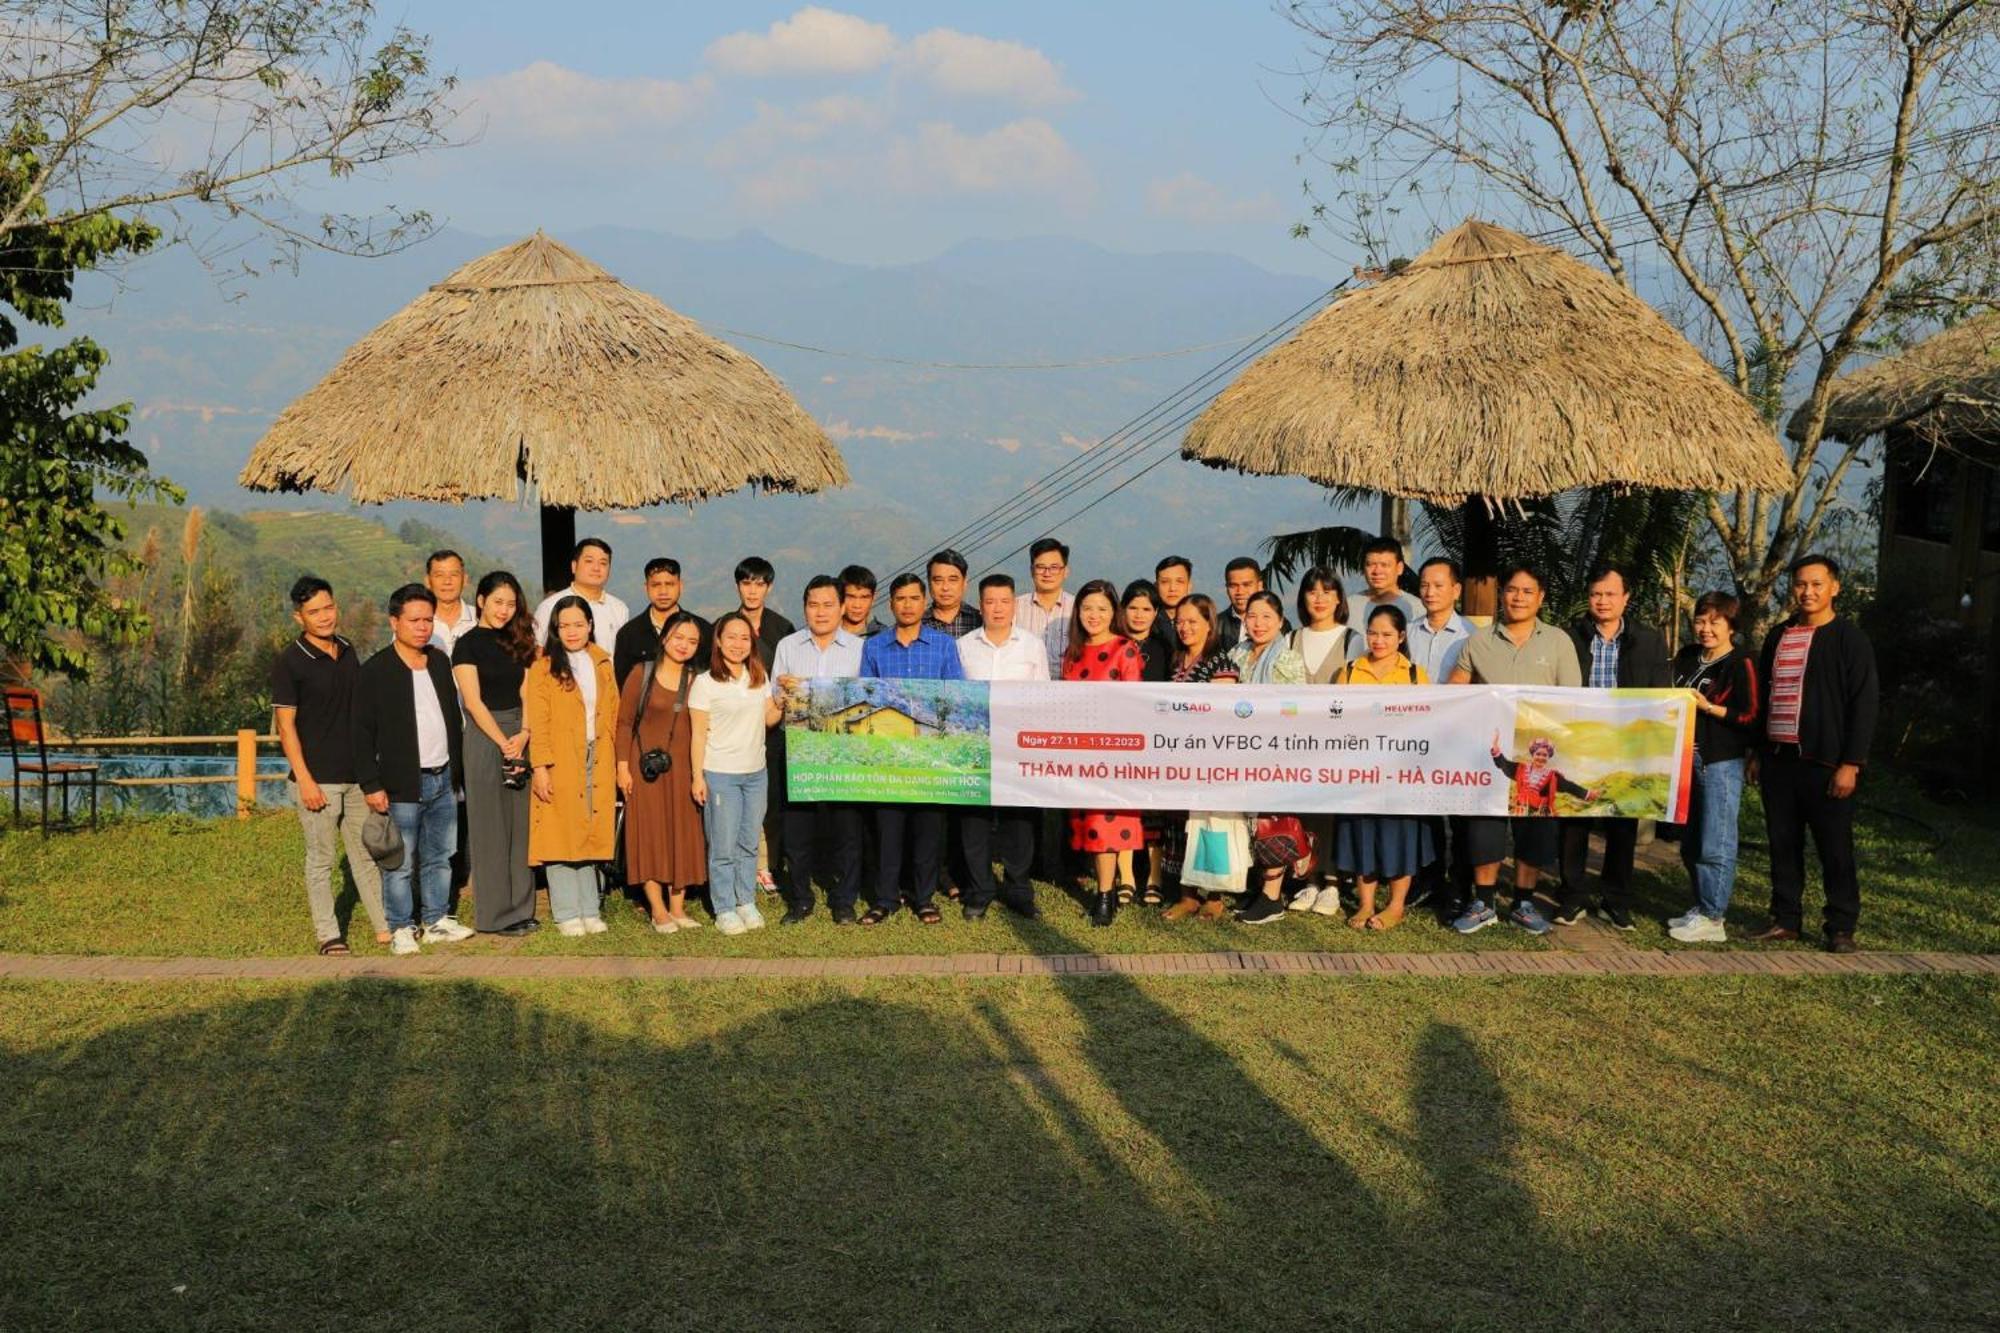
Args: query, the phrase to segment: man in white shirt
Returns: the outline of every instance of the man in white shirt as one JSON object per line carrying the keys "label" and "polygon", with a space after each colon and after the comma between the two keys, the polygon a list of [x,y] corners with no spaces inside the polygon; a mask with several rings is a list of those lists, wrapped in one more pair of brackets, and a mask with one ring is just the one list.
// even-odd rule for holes
{"label": "man in white shirt", "polygon": [[[1456,610],[1463,586],[1458,563],[1446,557],[1434,557],[1420,566],[1418,595],[1425,613],[1407,624],[1407,652],[1412,662],[1423,668],[1432,683],[1448,681],[1476,628]],[[1419,873],[1407,903],[1412,910],[1437,897],[1451,905],[1462,901],[1469,895],[1470,869],[1466,861],[1465,819],[1457,817],[1432,817],[1431,822],[1439,857]]]}
{"label": "man in white shirt", "polygon": [[[850,802],[786,802],[783,812],[783,845],[787,854],[787,910],[780,925],[795,925],[808,919],[816,907],[813,872],[824,837],[830,840],[833,880],[827,891],[827,904],[835,925],[854,924],[861,880],[864,827],[860,807]],[[773,652],[772,691],[780,699],[815,679],[858,677],[864,641],[842,625],[842,592],[839,580],[824,574],[814,576],[805,585],[803,600],[804,627],[780,639]]]}
{"label": "man in white shirt", "polygon": [[1045,646],[1047,668],[1051,679],[1058,673],[1060,660],[1067,647],[1073,596],[1062,587],[1067,575],[1069,547],[1052,537],[1044,537],[1030,547],[1030,570],[1033,588],[1032,597],[1018,603],[1016,622],[1027,632],[1042,639]]}
{"label": "man in white shirt", "polygon": [[626,604],[606,590],[612,568],[612,550],[608,543],[598,537],[585,537],[576,544],[571,562],[572,584],[545,597],[533,612],[537,645],[547,642],[550,615],[555,603],[564,596],[575,595],[584,599],[591,609],[593,641],[607,653],[615,653],[618,632],[631,617]]}
{"label": "man in white shirt", "polygon": [[1350,595],[1348,625],[1365,630],[1368,615],[1377,605],[1396,605],[1403,611],[1407,625],[1414,626],[1425,614],[1425,607],[1418,598],[1401,590],[1400,581],[1406,569],[1401,543],[1392,538],[1383,536],[1369,541],[1363,548],[1362,571],[1365,589]]}
{"label": "man in white shirt", "polygon": [[[1018,915],[1032,920],[1038,916],[1029,869],[1033,853],[1037,812],[1016,807],[967,808],[959,815],[959,836],[969,878],[961,909],[967,921],[981,920],[996,897]],[[979,590],[983,626],[958,638],[958,650],[966,679],[988,681],[1044,681],[1050,678],[1046,640],[1016,625],[1016,593],[1012,577],[995,572],[981,579]],[[1002,865],[1001,879],[996,886],[993,869],[996,856]]]}
{"label": "man in white shirt", "polygon": [[462,557],[453,550],[443,549],[430,554],[425,563],[425,584],[436,599],[434,624],[430,644],[449,657],[459,636],[477,625],[477,613],[474,604],[463,596],[467,576]]}

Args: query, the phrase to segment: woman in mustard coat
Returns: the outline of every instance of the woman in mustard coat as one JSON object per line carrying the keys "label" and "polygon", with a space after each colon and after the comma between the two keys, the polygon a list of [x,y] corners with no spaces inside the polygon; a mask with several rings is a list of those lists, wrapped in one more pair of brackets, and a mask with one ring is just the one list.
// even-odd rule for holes
{"label": "woman in mustard coat", "polygon": [[560,933],[570,937],[607,930],[600,914],[600,863],[611,858],[614,846],[616,797],[614,739],[619,698],[610,657],[594,643],[590,603],[578,595],[561,598],[551,610],[545,652],[529,669],[523,688],[524,719],[529,733],[529,758],[533,769],[528,846],[529,863],[545,867],[553,918]]}

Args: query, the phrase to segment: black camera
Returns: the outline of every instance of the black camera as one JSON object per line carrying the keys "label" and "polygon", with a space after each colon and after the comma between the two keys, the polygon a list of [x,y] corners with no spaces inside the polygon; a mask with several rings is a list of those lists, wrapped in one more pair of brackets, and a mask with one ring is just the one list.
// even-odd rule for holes
{"label": "black camera", "polygon": [[531,766],[525,757],[509,759],[503,756],[501,766],[503,785],[510,790],[520,790],[526,787],[530,778]]}
{"label": "black camera", "polygon": [[648,783],[656,781],[671,769],[672,761],[671,753],[663,749],[653,748],[645,751],[640,755],[639,764],[642,777]]}

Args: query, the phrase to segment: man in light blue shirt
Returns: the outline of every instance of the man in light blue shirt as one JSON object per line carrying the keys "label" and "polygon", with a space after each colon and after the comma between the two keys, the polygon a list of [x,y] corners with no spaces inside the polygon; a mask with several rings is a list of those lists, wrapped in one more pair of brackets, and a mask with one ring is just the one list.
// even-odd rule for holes
{"label": "man in light blue shirt", "polygon": [[1410,618],[1407,630],[1409,657],[1424,670],[1433,684],[1445,684],[1475,629],[1456,609],[1463,585],[1457,562],[1441,556],[1424,562],[1419,575],[1419,592],[1422,614]]}
{"label": "man in light blue shirt", "polygon": [[[816,900],[812,873],[822,844],[830,847],[833,879],[827,891],[828,906],[835,924],[853,924],[861,877],[863,826],[860,808],[851,802],[788,802],[784,809],[784,845],[788,854],[787,909],[780,925],[798,924],[812,915]],[[816,679],[851,678],[860,675],[863,641],[841,626],[842,600],[840,583],[825,574],[815,576],[805,584],[803,607],[805,628],[783,637],[774,648],[771,688],[779,699]]]}
{"label": "man in light blue shirt", "polygon": [[1400,583],[1406,568],[1401,544],[1395,538],[1380,536],[1364,545],[1361,570],[1365,588],[1350,595],[1348,625],[1365,632],[1368,617],[1377,605],[1395,605],[1403,611],[1408,626],[1413,626],[1423,617],[1425,608],[1419,599],[1402,590]]}

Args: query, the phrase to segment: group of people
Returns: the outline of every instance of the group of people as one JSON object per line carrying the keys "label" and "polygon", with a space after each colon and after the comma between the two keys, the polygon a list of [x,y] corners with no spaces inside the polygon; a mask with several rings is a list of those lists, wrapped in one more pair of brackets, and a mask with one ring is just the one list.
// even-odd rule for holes
{"label": "group of people", "polygon": [[[1797,939],[1801,931],[1806,833],[1816,845],[1825,887],[1824,946],[1851,952],[1860,908],[1852,832],[1854,792],[1876,721],[1874,654],[1859,628],[1836,613],[1840,568],[1829,556],[1806,556],[1791,567],[1792,611],[1753,658],[1739,643],[1740,600],[1718,591],[1695,603],[1692,642],[1670,660],[1662,633],[1628,617],[1632,580],[1613,564],[1589,573],[1587,615],[1565,628],[1543,620],[1544,579],[1525,566],[1502,575],[1497,616],[1481,627],[1459,613],[1462,571],[1445,557],[1423,562],[1410,593],[1401,545],[1384,537],[1367,545],[1356,592],[1324,566],[1306,571],[1288,609],[1247,556],[1225,566],[1221,602],[1195,591],[1192,561],[1168,555],[1146,580],[1069,582],[1069,547],[1050,537],[1031,546],[1025,593],[1003,572],[968,587],[968,561],[951,549],[890,580],[881,621],[876,575],[858,564],[804,581],[800,628],[767,604],[776,571],[756,555],[736,564],[737,607],[711,621],[681,606],[682,567],[671,557],[648,560],[639,615],[609,592],[613,550],[594,536],[576,544],[570,584],[532,606],[512,573],[487,572],[469,595],[463,559],[443,550],[386,602],[392,641],[364,663],[341,633],[334,589],[309,574],[290,593],[300,633],[273,666],[273,703],[305,833],[307,894],[321,953],[347,952],[333,902],[334,849],[342,837],[361,901],[390,950],[535,930],[538,871],[561,934],[601,933],[606,893],[634,892],[661,934],[700,927],[687,895],[706,891],[712,924],[727,935],[763,928],[759,889],[783,895],[782,924],[805,922],[823,899],[835,924],[878,925],[906,907],[926,925],[941,922],[940,895],[978,921],[996,904],[1027,919],[1039,915],[1031,876],[1078,885],[1091,923],[1109,926],[1122,906],[1158,907],[1168,920],[1233,918],[1254,926],[1306,911],[1381,932],[1427,899],[1463,934],[1506,920],[1537,935],[1593,912],[1614,928],[1631,929],[1636,820],[1550,817],[1566,780],[1545,741],[1517,761],[1492,748],[1511,790],[1509,817],[1306,816],[1268,821],[1255,867],[1227,891],[1192,888],[1184,813],[1126,810],[1046,812],[786,799],[782,723],[787,692],[829,677],[1326,684],[1380,688],[1434,683],[1689,689],[1698,701],[1691,811],[1680,841],[1693,901],[1669,929],[1682,942],[1721,941],[1735,878],[1738,808],[1745,782],[1761,783],[1771,846],[1772,920],[1757,940]],[[452,890],[470,874],[474,928],[452,917]],[[1552,919],[1535,900],[1545,873],[1559,879]],[[1586,861],[1593,832],[1605,845],[1593,895]],[[363,836],[369,816],[395,826],[396,839]],[[1512,901],[1501,902],[1500,870],[1513,855]]]}

